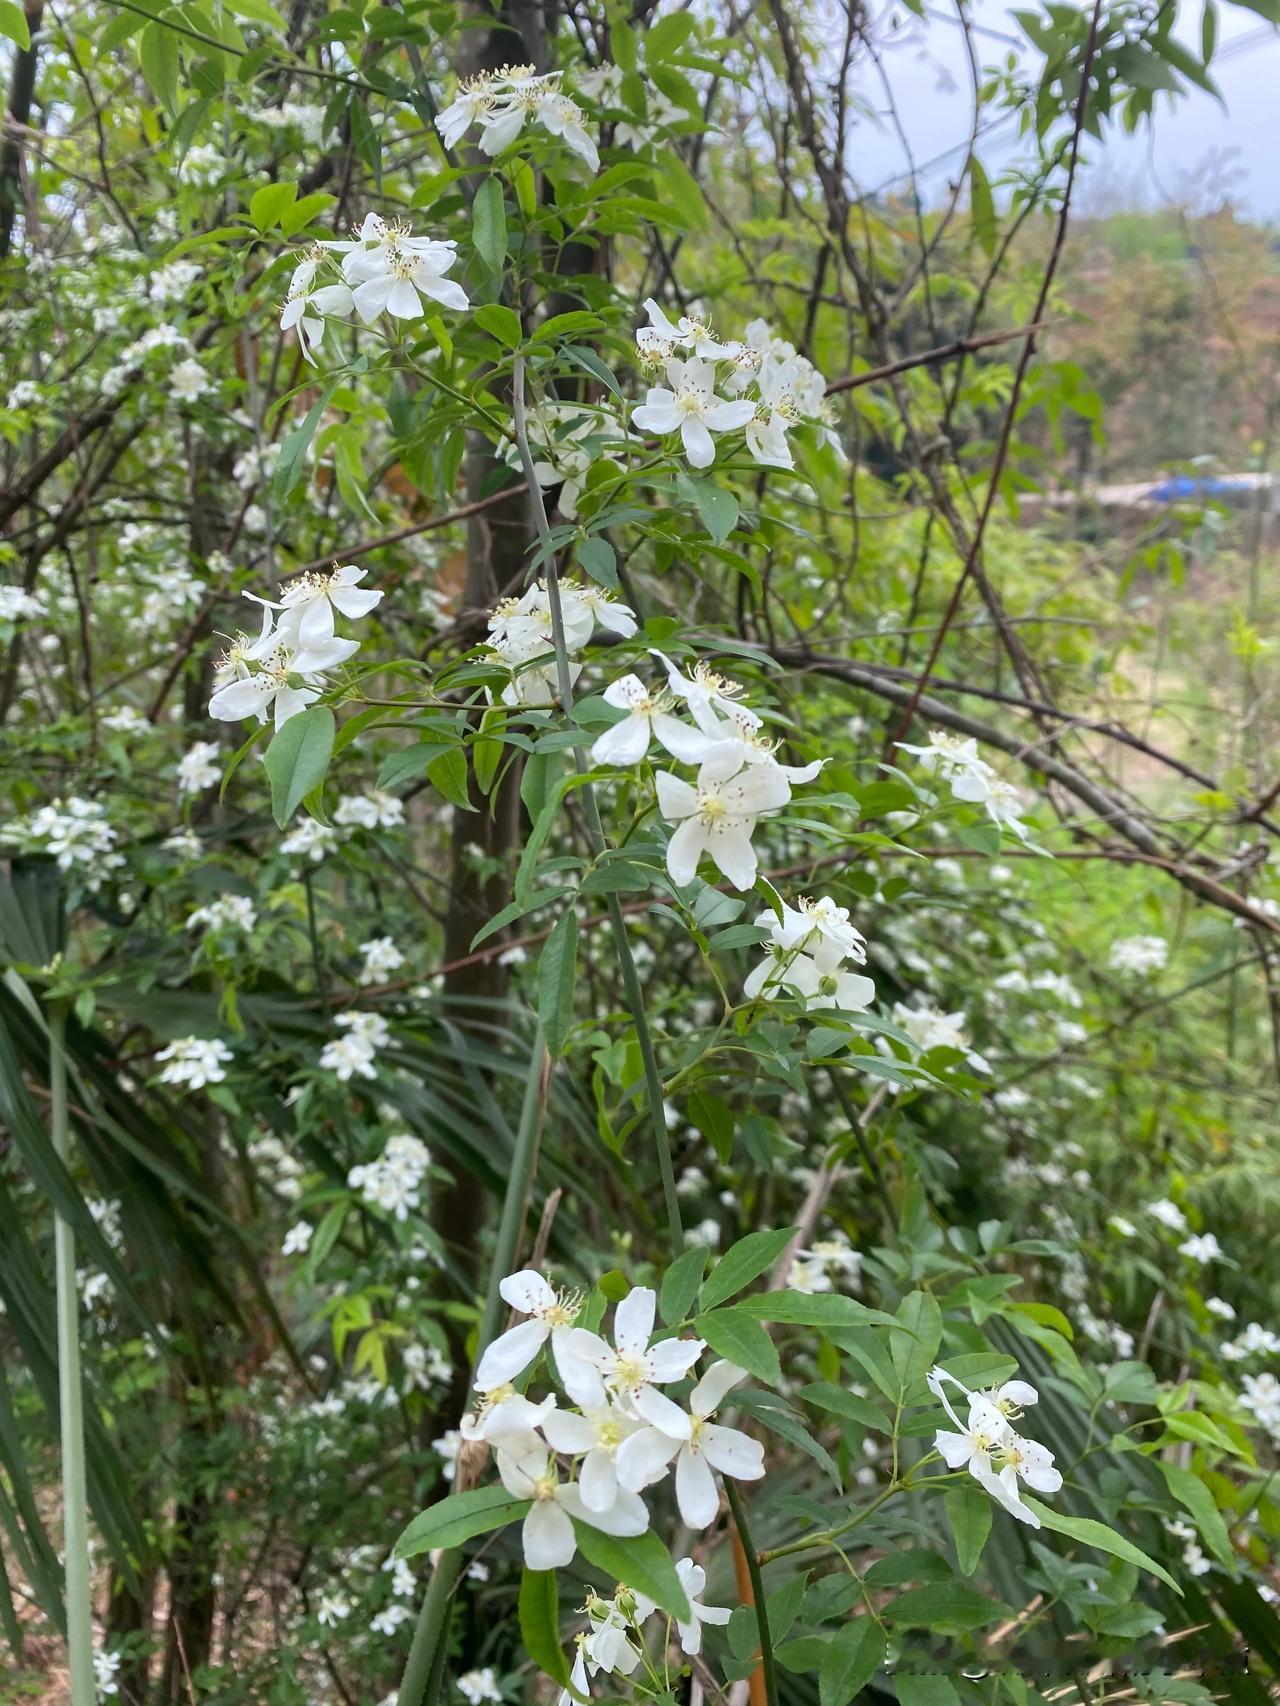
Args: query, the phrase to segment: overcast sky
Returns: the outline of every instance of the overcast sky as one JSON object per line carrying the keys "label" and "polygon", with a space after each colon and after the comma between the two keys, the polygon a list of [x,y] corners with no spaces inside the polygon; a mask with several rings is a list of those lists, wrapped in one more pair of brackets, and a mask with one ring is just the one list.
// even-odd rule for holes
{"label": "overcast sky", "polygon": [[[1280,221],[1280,34],[1244,7],[1224,3],[1220,9],[1218,56],[1211,69],[1226,106],[1196,88],[1174,106],[1160,95],[1153,131],[1126,138],[1116,126],[1103,147],[1086,138],[1088,169],[1083,185],[1086,201],[1149,205],[1186,197],[1190,183],[1209,179],[1227,186],[1237,203],[1258,218]],[[944,157],[921,175],[929,198],[963,165],[970,114],[969,80],[961,33],[940,5],[930,5],[929,21],[888,47],[886,59],[907,138],[919,165]],[[907,168],[903,150],[891,127],[868,119],[859,127],[851,153],[862,187],[873,190]],[[977,37],[983,65],[1001,64],[1010,47],[1005,38],[1022,39],[1008,7],[995,0],[975,0],[970,13],[984,32]],[[1019,141],[1008,124],[980,140],[977,152],[991,176],[1019,151]],[[1185,22],[1178,32],[1188,45],[1199,48],[1200,4],[1183,2]]]}

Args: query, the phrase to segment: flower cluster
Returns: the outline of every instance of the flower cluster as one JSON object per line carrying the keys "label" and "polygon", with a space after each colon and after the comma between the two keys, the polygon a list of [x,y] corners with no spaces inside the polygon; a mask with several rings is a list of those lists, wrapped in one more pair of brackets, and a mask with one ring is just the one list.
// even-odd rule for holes
{"label": "flower cluster", "polygon": [[[540,488],[561,487],[556,504],[565,520],[576,519],[577,506],[589,469],[598,462],[617,463],[609,453],[626,443],[626,432],[607,410],[576,403],[541,401],[529,409],[526,421],[527,434],[534,457],[534,473]],[[520,450],[513,437],[503,447],[502,454],[512,468],[520,466]]]}
{"label": "flower cluster", "polygon": [[1003,780],[979,754],[975,738],[949,734],[942,730],[931,730],[927,746],[899,743],[901,750],[917,755],[924,768],[950,784],[953,797],[964,802],[982,805],[997,828],[1013,830],[1025,843],[1029,832],[1018,816],[1024,807],[1020,793],[1013,785]]}
{"label": "flower cluster", "polygon": [[43,852],[53,857],[62,872],[76,871],[91,892],[96,892],[107,874],[124,866],[126,862],[123,855],[114,850],[118,832],[107,821],[105,809],[98,801],[73,796],[65,801],[59,798],[37,810],[29,819],[16,823],[6,832],[26,850]]}
{"label": "flower cluster", "polygon": [[1147,935],[1138,935],[1119,939],[1112,943],[1108,955],[1108,964],[1111,969],[1123,975],[1138,977],[1149,977],[1163,969],[1168,960],[1169,944],[1164,938]]}
{"label": "flower cluster", "polygon": [[[644,1660],[645,1625],[659,1609],[654,1601],[621,1583],[608,1601],[591,1591],[582,1609],[589,1623],[579,1637],[570,1681],[581,1696],[587,1693],[589,1679],[602,1671],[629,1677]],[[689,1619],[676,1621],[677,1634],[682,1651],[691,1657],[701,1652],[703,1624],[726,1625],[732,1614],[731,1608],[705,1605],[700,1600],[706,1585],[706,1572],[688,1556],[675,1561],[675,1573],[690,1605]],[[559,1706],[569,1706],[573,1695],[567,1690],[561,1694]]]}
{"label": "flower cluster", "polygon": [[[691,1391],[685,1408],[661,1389],[689,1375],[706,1347],[702,1339],[673,1337],[653,1341],[657,1295],[651,1288],[635,1288],[616,1309],[612,1344],[597,1333],[575,1325],[583,1304],[580,1295],[557,1293],[543,1275],[525,1269],[501,1282],[503,1300],[527,1318],[494,1340],[482,1357],[474,1380],[482,1402],[461,1421],[463,1439],[485,1441],[493,1447],[501,1480],[514,1497],[534,1501],[522,1528],[524,1559],[530,1569],[556,1569],[570,1564],[577,1549],[573,1518],[619,1537],[646,1532],[650,1514],[640,1492],[664,1479],[675,1462],[675,1499],[684,1523],[700,1531],[715,1521],[719,1500],[713,1470],[737,1479],[757,1480],[764,1474],[763,1447],[740,1431],[710,1420],[729,1391],[745,1377],[745,1371],[726,1361],[716,1361]],[[562,1409],[554,1392],[535,1402],[512,1386],[550,1341],[554,1372],[576,1410]]]}
{"label": "flower cluster", "polygon": [[[1015,1518],[1033,1527],[1041,1527],[1040,1519],[1023,1501],[1019,1488],[1020,1480],[1037,1493],[1054,1493],[1062,1487],[1062,1475],[1053,1465],[1053,1454],[1041,1445],[1018,1434],[1013,1426],[1024,1407],[1038,1402],[1038,1391],[1028,1383],[1013,1379],[987,1392],[972,1392],[948,1372],[936,1367],[926,1381],[958,1431],[937,1430],[933,1444],[951,1470],[967,1468],[972,1477]],[[969,1402],[968,1420],[962,1424],[947,1398],[944,1384],[954,1385]]]}
{"label": "flower cluster", "polygon": [[189,1037],[175,1040],[156,1054],[157,1061],[165,1063],[158,1079],[162,1083],[179,1085],[199,1090],[209,1084],[225,1081],[226,1075],[225,1067],[233,1059],[232,1050],[220,1040]]}
{"label": "flower cluster", "polygon": [[324,1069],[333,1071],[339,1080],[346,1082],[356,1075],[371,1080],[376,1077],[376,1056],[378,1050],[390,1041],[390,1027],[379,1013],[351,1011],[336,1015],[335,1024],[341,1028],[344,1034],[327,1042],[321,1052],[318,1064]]}
{"label": "flower cluster", "polygon": [[[778,762],[775,744],[762,734],[761,716],[737,700],[742,687],[698,663],[688,677],[662,652],[654,652],[668,670],[666,690],[649,690],[634,673],[621,677],[603,692],[606,702],[627,714],[597,739],[590,751],[594,764],[629,765],[644,759],[654,738],[676,760],[698,767],[695,783],[663,770],[656,777],[658,807],[663,818],[677,826],[667,847],[667,867],[673,881],[682,886],[692,882],[704,853],[735,888],[746,890],[754,884],[759,861],[750,840],[760,817],[780,809],[790,801],[792,786],[814,780],[826,760],[795,767]],[[691,714],[692,726],[673,714],[677,702]]]}
{"label": "flower cluster", "polygon": [[[488,622],[490,655],[511,672],[511,681],[502,693],[503,704],[541,709],[557,703],[558,689],[550,598],[545,582],[537,582],[520,597],[503,600],[492,610]],[[576,656],[590,641],[597,625],[625,639],[638,630],[634,611],[596,586],[568,581],[560,587],[560,604],[571,683],[575,683],[583,666]]]}
{"label": "flower cluster", "polygon": [[[427,301],[460,311],[469,307],[469,297],[456,281],[445,277],[457,260],[456,241],[414,237],[410,226],[404,221],[389,222],[370,212],[350,239],[321,241],[312,246],[295,267],[281,314],[281,330],[295,330],[303,356],[314,363],[313,349],[322,341],[327,318],[355,313],[368,326],[384,311],[394,319],[409,320],[424,317]],[[323,283],[331,255],[340,255],[341,281]]]}
{"label": "flower cluster", "polygon": [[221,778],[220,749],[215,742],[195,741],[179,761],[177,772],[177,784],[179,796],[195,794],[217,785]]}
{"label": "flower cluster", "polygon": [[421,1205],[420,1187],[430,1167],[431,1159],[427,1146],[410,1134],[398,1134],[389,1138],[381,1155],[372,1163],[357,1165],[349,1171],[347,1181],[351,1189],[359,1190],[366,1204],[393,1216],[397,1221],[404,1222],[410,1210]]}
{"label": "flower cluster", "polygon": [[253,929],[257,915],[252,902],[246,897],[230,895],[225,895],[202,907],[195,909],[186,919],[186,929],[201,929],[210,934],[233,930],[247,933]]}
{"label": "flower cluster", "polygon": [[848,911],[826,896],[815,901],[802,897],[795,909],[783,903],[780,916],[768,909],[757,916],[756,926],[770,931],[765,958],[746,979],[743,993],[750,999],[773,996],[784,990],[796,995],[807,1009],[865,1010],[876,995],[872,979],[845,969],[847,960],[862,966],[866,960],[866,943],[860,932],[850,923]]}
{"label": "flower cluster", "polygon": [[366,616],[383,598],[382,592],[360,588],[366,570],[335,564],[330,574],[307,573],[288,585],[279,601],[244,595],[263,606],[262,628],[256,640],[241,633],[220,660],[209,710],[215,720],[236,721],[251,717],[264,724],[273,713],[276,730],[319,698],[326,672],[349,660],[359,650],[359,642],[336,637],[335,612],[353,620]]}
{"label": "flower cluster", "polygon": [[644,371],[667,382],[650,386],[644,403],[634,410],[631,421],[640,430],[662,436],[678,433],[690,465],[698,469],[712,465],[716,452],[713,434],[744,430],[747,449],[758,464],[786,469],[795,467],[788,434],[797,426],[815,428],[820,440],[841,451],[826,396],[827,380],[792,344],[775,337],[764,320],[749,323],[744,341],[717,342],[707,321],[689,313],[672,322],[652,297],[644,303],[650,321],[636,333],[638,360]]}
{"label": "flower cluster", "polygon": [[561,140],[595,172],[600,165],[597,142],[578,104],[562,92],[559,72],[537,75],[534,65],[505,65],[495,71],[485,71],[461,81],[454,99],[434,120],[444,145],[452,149],[475,124],[480,130],[479,146],[486,155],[494,157],[514,143],[530,120]]}

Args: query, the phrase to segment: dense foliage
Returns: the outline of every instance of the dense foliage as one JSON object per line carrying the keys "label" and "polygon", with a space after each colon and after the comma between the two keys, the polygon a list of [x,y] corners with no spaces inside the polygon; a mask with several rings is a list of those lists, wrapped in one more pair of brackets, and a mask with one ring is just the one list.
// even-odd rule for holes
{"label": "dense foliage", "polygon": [[[1072,245],[1071,200],[1090,140],[1212,72],[1215,5],[1193,54],[1170,7],[1020,13],[1028,51],[987,71],[973,33],[973,132],[946,202],[858,180],[858,135],[894,108],[892,51],[926,23],[813,8],[502,7],[103,3],[70,11],[0,0],[11,77],[0,175],[2,835],[0,1033],[0,1702],[61,1685],[65,1637],[73,1698],[233,1706],[544,1700],[1010,1702],[1269,1698],[1280,1680],[1277,1070],[1279,891],[1265,495],[1242,511],[1204,490],[1126,517],[1057,499],[1079,475],[1203,470],[1204,424],[1159,401],[1196,385],[1196,318],[1227,300],[1235,364],[1211,398],[1235,467],[1267,468],[1277,397],[1266,319],[1237,334],[1266,244],[1219,217],[1219,246],[1113,224],[1105,277]],[[980,144],[988,123],[1019,126],[1019,163],[991,182]]]}

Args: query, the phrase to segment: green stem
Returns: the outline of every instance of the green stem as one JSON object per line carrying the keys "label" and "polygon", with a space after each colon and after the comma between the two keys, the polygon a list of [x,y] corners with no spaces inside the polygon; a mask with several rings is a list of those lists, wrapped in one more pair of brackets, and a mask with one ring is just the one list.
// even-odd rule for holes
{"label": "green stem", "polygon": [[777,1706],[778,1699],[775,1663],[761,1570],[761,1559],[754,1548],[737,1484],[726,1475],[724,1485],[733,1518],[745,1555],[752,1592],[766,1697],[769,1706]]}
{"label": "green stem", "polygon": [[[679,1257],[685,1248],[665,1107],[665,1092],[648,1024],[641,985],[632,954],[621,905],[615,893],[606,896],[606,912],[640,1052],[663,1191],[672,1259]],[[544,546],[550,541],[550,529],[528,439],[525,397],[525,357],[517,353],[513,371],[513,411],[516,442],[533,509],[536,533]],[[544,578],[547,588],[557,675],[557,691],[562,711],[567,717],[573,707],[573,686],[565,637],[558,571],[553,551],[547,553]],[[596,857],[605,852],[608,846],[592,784],[586,782],[580,790],[588,834]],[[573,748],[577,773],[582,774],[588,769],[580,748]]]}
{"label": "green stem", "polygon": [[[55,1269],[61,1437],[67,1631],[72,1706],[96,1706],[97,1692],[93,1659],[88,1522],[74,1230],[55,1209]],[[51,1118],[53,1148],[65,1168],[70,1161],[65,1044],[65,1018],[61,1008],[53,1008],[49,1017]]]}
{"label": "green stem", "polygon": [[[536,1028],[520,1118],[488,1281],[475,1354],[476,1365],[498,1330],[502,1312],[501,1282],[513,1269],[525,1216],[528,1193],[534,1175],[549,1069],[549,1059],[540,1025]],[[438,1695],[443,1671],[443,1656],[453,1595],[465,1563],[465,1555],[459,1547],[441,1552],[422,1604],[398,1695],[397,1706],[432,1706]]]}
{"label": "green stem", "polygon": [[[826,1531],[768,1550],[760,1555],[760,1563],[764,1564],[785,1556],[828,1545],[863,1522],[898,1491],[905,1490],[907,1483],[894,1480],[849,1520]],[[726,1489],[731,1484],[726,1480]]]}

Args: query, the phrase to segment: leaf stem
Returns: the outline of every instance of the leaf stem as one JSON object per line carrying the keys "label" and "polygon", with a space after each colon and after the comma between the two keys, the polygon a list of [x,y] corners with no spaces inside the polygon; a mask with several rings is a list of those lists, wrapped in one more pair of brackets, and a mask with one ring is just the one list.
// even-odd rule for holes
{"label": "leaf stem", "polygon": [[751,1586],[760,1650],[760,1657],[768,1706],[778,1706],[778,1699],[775,1662],[761,1570],[762,1558],[770,1555],[758,1555],[752,1541],[740,1494],[734,1480],[726,1475],[724,1485],[731,1513],[741,1541]]}
{"label": "leaf stem", "polygon": [[[683,1254],[685,1245],[665,1110],[665,1093],[646,1016],[643,993],[630,946],[621,906],[615,893],[606,895],[606,910],[627,1004],[635,1029],[649,1101],[649,1113],[662,1182],[672,1260]],[[513,409],[515,438],[533,510],[536,533],[547,552],[545,574],[556,664],[557,694],[566,717],[573,707],[573,685],[565,636],[558,570],[550,543],[551,532],[528,439],[525,393],[525,357],[517,353],[513,371]],[[596,858],[607,849],[607,844],[593,786],[588,781],[580,790],[588,834]],[[573,748],[574,762],[580,776],[587,771],[587,763],[579,747]]]}
{"label": "leaf stem", "polygon": [[[67,1634],[72,1706],[96,1706],[97,1692],[93,1659],[87,1498],[75,1248],[74,1229],[55,1208],[55,1261]],[[49,1014],[51,1137],[58,1158],[65,1168],[70,1162],[64,1010],[56,1004]]]}
{"label": "leaf stem", "polygon": [[[540,1025],[536,1027],[523,1101],[477,1339],[476,1364],[497,1332],[502,1310],[501,1281],[513,1268],[525,1215],[528,1194],[535,1170],[551,1065]],[[441,1552],[423,1600],[397,1698],[397,1706],[432,1706],[438,1695],[443,1672],[443,1655],[453,1595],[466,1560],[461,1547]]]}

